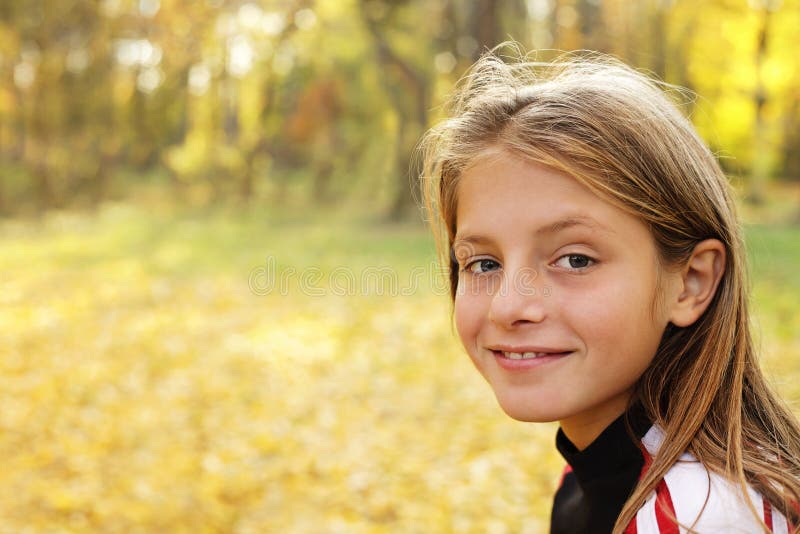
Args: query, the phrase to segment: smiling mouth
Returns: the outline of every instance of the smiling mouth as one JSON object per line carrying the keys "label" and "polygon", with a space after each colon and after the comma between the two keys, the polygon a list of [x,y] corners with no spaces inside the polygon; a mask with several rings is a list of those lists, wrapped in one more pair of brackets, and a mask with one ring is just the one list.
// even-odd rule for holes
{"label": "smiling mouth", "polygon": [[512,352],[496,350],[491,351],[497,356],[512,360],[525,360],[549,357],[554,357],[565,356],[571,353],[573,351],[547,352]]}

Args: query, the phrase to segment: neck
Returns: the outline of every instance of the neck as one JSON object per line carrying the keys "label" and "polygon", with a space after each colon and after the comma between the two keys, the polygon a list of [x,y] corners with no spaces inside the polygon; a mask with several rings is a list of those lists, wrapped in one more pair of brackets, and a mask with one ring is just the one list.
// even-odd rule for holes
{"label": "neck", "polygon": [[623,414],[628,406],[632,391],[628,390],[607,402],[601,407],[579,413],[560,421],[561,428],[565,435],[576,448],[581,451],[585,449],[616,419]]}

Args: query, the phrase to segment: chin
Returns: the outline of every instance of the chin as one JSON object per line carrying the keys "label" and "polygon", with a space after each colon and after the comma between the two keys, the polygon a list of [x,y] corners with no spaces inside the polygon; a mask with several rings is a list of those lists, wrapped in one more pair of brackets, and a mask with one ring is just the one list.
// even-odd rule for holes
{"label": "chin", "polygon": [[563,415],[556,410],[536,408],[535,403],[527,402],[521,402],[518,400],[510,401],[506,399],[497,398],[498,402],[502,410],[511,418],[521,422],[542,423],[552,422],[561,420]]}

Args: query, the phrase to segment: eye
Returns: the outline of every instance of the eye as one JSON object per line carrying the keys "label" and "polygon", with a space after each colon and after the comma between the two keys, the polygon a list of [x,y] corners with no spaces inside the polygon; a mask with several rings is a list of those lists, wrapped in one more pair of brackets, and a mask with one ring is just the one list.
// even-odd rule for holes
{"label": "eye", "polygon": [[584,269],[596,263],[595,260],[583,254],[568,254],[559,258],[555,263],[560,267],[572,270],[577,270]]}
{"label": "eye", "polygon": [[470,262],[466,264],[463,270],[471,273],[472,274],[482,274],[500,267],[499,263],[493,260],[489,259],[479,259]]}

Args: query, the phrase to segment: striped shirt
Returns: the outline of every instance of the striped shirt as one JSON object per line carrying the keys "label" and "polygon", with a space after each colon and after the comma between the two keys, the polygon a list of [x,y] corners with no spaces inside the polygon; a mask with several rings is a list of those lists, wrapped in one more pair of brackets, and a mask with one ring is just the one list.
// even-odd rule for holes
{"label": "striped shirt", "polygon": [[[583,533],[610,533],[622,507],[642,474],[648,469],[664,438],[664,433],[658,425],[650,425],[638,404],[629,413],[630,429],[639,442],[632,440],[623,415],[606,428],[602,434],[583,451],[578,451],[559,428],[556,440],[557,448],[568,463],[555,496],[551,520],[551,534]],[[763,527],[750,510],[738,485],[708,470],[689,453],[684,453],[669,470],[627,528],[625,534],[744,533],[762,533]],[[776,534],[789,534],[787,520],[754,490],[748,486],[748,497],[768,528]]]}

